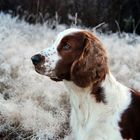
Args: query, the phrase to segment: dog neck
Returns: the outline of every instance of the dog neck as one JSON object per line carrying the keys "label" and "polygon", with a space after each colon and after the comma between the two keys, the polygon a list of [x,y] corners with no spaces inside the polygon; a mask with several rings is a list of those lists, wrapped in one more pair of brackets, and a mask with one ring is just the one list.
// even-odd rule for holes
{"label": "dog neck", "polygon": [[[111,103],[117,100],[119,100],[120,103],[121,101],[121,97],[123,98],[122,103],[125,99],[125,95],[126,97],[130,94],[125,94],[130,92],[130,89],[118,82],[112,74],[110,71],[106,76],[104,81],[103,81],[99,84],[95,85],[97,84],[92,85],[92,84],[89,86],[85,88],[82,88],[76,85],[74,82],[70,81],[64,80],[64,83],[68,90],[68,94],[69,94],[71,100],[71,97],[76,96],[80,98],[83,97],[90,96],[90,97],[94,103],[95,102],[100,103],[104,101],[98,102],[95,98],[95,94],[101,94],[98,92],[102,92],[103,95],[105,99],[103,100],[105,100],[104,104],[113,104]],[[102,91],[98,89],[100,89],[101,87]],[[120,104],[122,104],[121,102]]]}
{"label": "dog neck", "polygon": [[[121,140],[121,136],[119,131],[118,123],[120,119],[122,112],[129,106],[131,99],[131,95],[129,89],[123,85],[118,82],[109,71],[109,74],[107,74],[105,79],[100,85],[103,90],[103,94],[104,100],[106,102],[100,101],[99,103],[95,97],[95,94],[91,94],[93,89],[92,85],[86,88],[81,88],[75,85],[73,82],[65,81],[64,82],[68,90],[69,98],[70,96],[71,112],[71,122],[70,122],[72,129],[75,134],[76,140],[88,140],[91,135],[94,135],[94,131],[98,129],[95,128],[101,127],[99,132],[97,133],[103,133],[109,129],[108,131],[110,131],[111,128],[112,130],[113,131],[115,127],[117,131],[115,132],[108,132],[108,139],[109,140],[114,136],[111,135],[116,135],[116,139],[113,140]],[[105,127],[109,127],[107,128],[103,128]],[[98,90],[94,90],[97,91],[98,93]],[[101,126],[102,124],[104,127]]]}

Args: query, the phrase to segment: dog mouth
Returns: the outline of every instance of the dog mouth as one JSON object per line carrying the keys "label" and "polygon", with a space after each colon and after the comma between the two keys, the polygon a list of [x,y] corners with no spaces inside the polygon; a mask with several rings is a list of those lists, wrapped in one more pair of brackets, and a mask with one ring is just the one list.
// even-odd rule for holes
{"label": "dog mouth", "polygon": [[62,79],[60,79],[57,77],[50,77],[50,79],[57,82],[62,81]]}
{"label": "dog mouth", "polygon": [[46,71],[44,67],[41,67],[37,65],[34,66],[36,72],[42,75],[44,75],[45,71]]}
{"label": "dog mouth", "polygon": [[40,68],[35,66],[35,71],[40,74],[48,77],[52,80],[58,82],[58,81],[62,81],[62,79],[57,77],[55,73],[55,70],[48,70],[45,68]]}

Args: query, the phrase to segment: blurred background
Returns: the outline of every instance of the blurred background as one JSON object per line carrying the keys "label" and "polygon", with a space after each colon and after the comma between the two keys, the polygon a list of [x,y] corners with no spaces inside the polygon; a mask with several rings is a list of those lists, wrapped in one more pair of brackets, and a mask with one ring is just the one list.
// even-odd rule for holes
{"label": "blurred background", "polygon": [[58,33],[70,27],[87,29],[92,32],[100,38],[107,50],[108,54],[110,69],[111,71],[118,81],[127,86],[140,91],[140,0],[0,0],[0,140],[74,140],[71,131],[69,124],[70,108],[69,98],[63,82],[54,82],[47,77],[36,73],[31,61],[31,56],[39,52],[47,47],[51,47],[52,43],[55,39]]}
{"label": "blurred background", "polygon": [[[102,27],[102,31],[108,31],[110,30],[114,32],[118,31],[133,32],[140,34],[140,1],[138,0],[0,0],[0,10],[6,12],[4,13],[9,13],[13,16],[18,16],[20,20],[21,19],[24,19],[28,22],[33,24],[40,23],[44,23],[46,20],[51,26],[52,24],[52,28],[55,28],[55,24],[64,24],[69,25],[73,24],[80,25],[87,27],[94,27],[101,23],[105,23]],[[53,22],[55,21],[56,23]]]}

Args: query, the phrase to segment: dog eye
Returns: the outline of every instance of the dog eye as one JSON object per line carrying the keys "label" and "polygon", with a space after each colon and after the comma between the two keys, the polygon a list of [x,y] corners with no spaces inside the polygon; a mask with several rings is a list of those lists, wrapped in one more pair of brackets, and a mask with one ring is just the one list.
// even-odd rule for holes
{"label": "dog eye", "polygon": [[67,44],[63,46],[62,49],[64,50],[68,50],[72,47],[71,46]]}

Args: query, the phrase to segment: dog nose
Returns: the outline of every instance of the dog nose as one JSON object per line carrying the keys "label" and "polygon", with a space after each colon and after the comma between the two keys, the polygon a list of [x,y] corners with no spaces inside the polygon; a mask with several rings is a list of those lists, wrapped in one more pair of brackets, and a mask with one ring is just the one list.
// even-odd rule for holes
{"label": "dog nose", "polygon": [[31,59],[34,65],[36,65],[44,61],[42,60],[45,60],[45,57],[40,54],[37,54],[33,56],[32,55]]}

